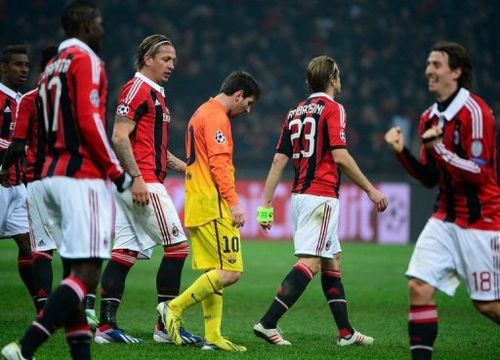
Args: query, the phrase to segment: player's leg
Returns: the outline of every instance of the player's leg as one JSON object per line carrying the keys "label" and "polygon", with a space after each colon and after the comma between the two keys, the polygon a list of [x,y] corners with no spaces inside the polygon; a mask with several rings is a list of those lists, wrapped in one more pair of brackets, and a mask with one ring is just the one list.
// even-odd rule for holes
{"label": "player's leg", "polygon": [[33,280],[33,259],[31,251],[31,246],[28,232],[21,234],[17,234],[12,237],[15,241],[18,247],[18,256],[17,260],[18,270],[19,275],[32,298],[35,309],[37,308],[37,296]]}
{"label": "player's leg", "polygon": [[431,218],[425,226],[416,243],[406,274],[408,278],[409,298],[408,331],[412,359],[431,359],[435,340],[438,333],[438,313],[434,296],[435,288],[451,296],[453,295],[459,283],[455,269],[453,242],[453,231],[449,224],[439,220]]}
{"label": "player's leg", "polygon": [[474,304],[477,310],[483,315],[489,318],[496,323],[500,325],[500,301],[474,301]]}
{"label": "player's leg", "polygon": [[38,313],[43,308],[48,297],[52,290],[53,274],[52,266],[53,252],[51,249],[46,251],[35,251],[33,254],[33,274],[34,286],[36,294],[37,301],[36,308]]}

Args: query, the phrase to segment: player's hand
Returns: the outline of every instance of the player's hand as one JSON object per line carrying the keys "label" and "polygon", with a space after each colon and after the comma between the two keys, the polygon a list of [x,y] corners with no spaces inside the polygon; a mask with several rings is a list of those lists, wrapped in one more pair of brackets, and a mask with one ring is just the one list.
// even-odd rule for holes
{"label": "player's hand", "polygon": [[148,188],[145,182],[142,177],[143,176],[136,176],[138,177],[134,177],[134,180],[130,189],[132,196],[133,202],[138,205],[141,206],[147,206],[149,203],[149,193]]}
{"label": "player's hand", "polygon": [[10,187],[11,185],[9,178],[9,174],[8,170],[1,169],[1,166],[0,168],[0,184],[4,187]]}
{"label": "player's hand", "polygon": [[369,198],[377,207],[378,212],[383,212],[388,206],[388,201],[384,193],[376,189],[373,189],[373,190],[367,193],[367,194]]}
{"label": "player's hand", "polygon": [[390,145],[390,146],[394,152],[399,153],[403,151],[404,145],[404,137],[400,127],[399,126],[391,128],[389,131],[386,132],[384,139],[385,138],[386,143]]}
{"label": "player's hand", "polygon": [[273,221],[273,208],[268,206],[259,206],[257,209],[256,219],[259,224],[262,228],[266,232],[271,229]]}
{"label": "player's hand", "polygon": [[243,208],[240,204],[231,207],[232,221],[233,226],[237,228],[243,227],[245,223],[245,212]]}
{"label": "player's hand", "polygon": [[432,126],[432,127],[428,129],[422,134],[421,139],[427,149],[433,148],[435,144],[441,141],[443,135],[442,129],[438,126]]}

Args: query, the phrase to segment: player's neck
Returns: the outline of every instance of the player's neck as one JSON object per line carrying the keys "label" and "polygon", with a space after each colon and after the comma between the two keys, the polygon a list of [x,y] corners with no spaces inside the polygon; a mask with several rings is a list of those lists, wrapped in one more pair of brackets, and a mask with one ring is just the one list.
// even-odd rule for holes
{"label": "player's neck", "polygon": [[443,103],[447,101],[451,97],[458,92],[459,88],[458,84],[456,84],[456,85],[449,88],[443,89],[443,91],[441,93],[437,94],[435,94],[437,102],[439,103]]}
{"label": "player's neck", "polygon": [[8,88],[17,93],[18,92],[20,87],[17,86],[17,87],[12,84],[6,79],[2,79],[1,83]]}
{"label": "player's neck", "polygon": [[225,110],[226,114],[229,114],[230,111],[232,106],[232,101],[233,103],[232,97],[229,96],[223,93],[220,93],[213,98],[220,103]]}

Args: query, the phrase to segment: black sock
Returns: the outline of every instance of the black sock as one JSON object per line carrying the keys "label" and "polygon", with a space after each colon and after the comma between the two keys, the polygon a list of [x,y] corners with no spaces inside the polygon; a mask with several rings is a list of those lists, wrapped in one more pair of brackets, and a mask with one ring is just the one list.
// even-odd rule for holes
{"label": "black sock", "polygon": [[53,333],[60,327],[66,324],[71,315],[79,311],[83,299],[78,296],[86,293],[86,288],[80,280],[71,276],[61,282],[62,283],[49,297],[42,312],[39,315],[34,323],[27,331],[24,336],[20,341],[22,352],[24,357],[31,358],[38,347]]}
{"label": "black sock", "polygon": [[309,268],[301,263],[297,263],[288,274],[283,281],[274,300],[269,309],[259,322],[266,328],[276,328],[278,321],[283,315],[296,301],[304,291],[314,275]]}
{"label": "black sock", "polygon": [[86,296],[84,301],[85,309],[95,309],[95,302],[96,298],[95,289],[93,292],[89,292]]}
{"label": "black sock", "polygon": [[84,305],[83,302],[67,321],[65,327],[65,335],[70,351],[72,359],[83,360],[87,360],[91,358],[90,345],[92,334],[89,326],[87,323],[84,310]]}
{"label": "black sock", "polygon": [[322,289],[327,300],[339,332],[339,336],[345,337],[353,334],[354,331],[348,319],[347,303],[345,299],[345,294],[340,274],[340,271],[329,270],[325,271],[322,271],[321,276]]}
{"label": "black sock", "polygon": [[37,300],[37,313],[43,308],[48,297],[52,289],[53,276],[52,263],[52,250],[48,251],[34,253],[32,266],[34,286],[36,292]]}
{"label": "black sock", "polygon": [[168,301],[178,296],[180,287],[182,270],[184,265],[185,260],[180,260],[163,257],[158,270],[156,279],[157,293],[157,299],[158,303],[165,301]]}
{"label": "black sock", "polygon": [[33,263],[32,256],[23,256],[19,255],[17,260],[18,266],[18,270],[20,277],[32,298],[33,303],[37,308],[37,300],[36,293],[34,285],[32,263]]}
{"label": "black sock", "polygon": [[[116,315],[118,307],[122,297],[125,286],[125,281],[130,269],[134,262],[119,262],[114,259],[115,256],[118,256],[114,250],[112,259],[108,263],[103,273],[101,281],[101,298],[100,319],[99,326],[108,324],[114,327],[117,327]],[[126,250],[120,250],[120,254],[127,252]]]}
{"label": "black sock", "polygon": [[437,336],[438,328],[438,324],[437,309],[435,305],[423,305],[419,306],[411,305],[409,311],[408,328],[409,334],[411,355],[413,360],[426,360],[431,359],[432,355],[433,347],[434,342]]}

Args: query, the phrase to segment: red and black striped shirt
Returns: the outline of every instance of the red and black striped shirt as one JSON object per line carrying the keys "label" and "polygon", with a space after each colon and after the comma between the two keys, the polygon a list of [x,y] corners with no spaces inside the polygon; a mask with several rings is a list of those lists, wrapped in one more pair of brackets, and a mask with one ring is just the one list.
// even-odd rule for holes
{"label": "red and black striped shirt", "polygon": [[425,111],[420,118],[419,131],[420,136],[430,127],[437,125],[443,129],[443,140],[428,151],[422,143],[420,154],[420,160],[416,160],[406,148],[397,157],[409,173],[427,187],[439,186],[433,217],[449,222],[453,222],[461,227],[488,230],[500,230],[500,191],[497,181],[497,164],[495,120],[492,111],[480,97],[462,87],[445,110],[440,112],[436,103]]}
{"label": "red and black striped shirt", "polygon": [[339,198],[340,172],[333,159],[331,150],[346,147],[346,115],[343,106],[324,93],[314,93],[287,113],[275,152],[284,154],[293,160],[295,175],[292,192]]}

